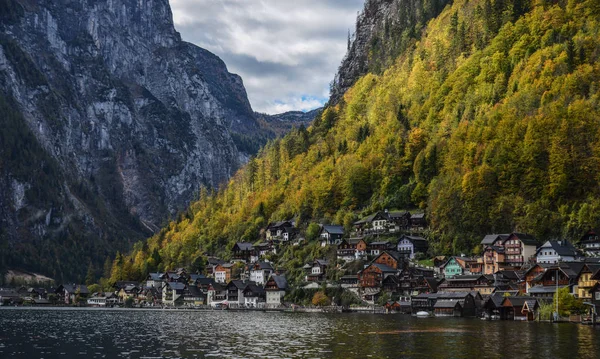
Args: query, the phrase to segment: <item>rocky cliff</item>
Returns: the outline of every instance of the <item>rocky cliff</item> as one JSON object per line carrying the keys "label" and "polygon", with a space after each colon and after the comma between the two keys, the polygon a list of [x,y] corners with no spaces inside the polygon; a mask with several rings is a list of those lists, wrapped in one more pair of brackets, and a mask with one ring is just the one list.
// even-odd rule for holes
{"label": "rocky cliff", "polygon": [[240,77],[228,72],[224,63],[214,54],[183,41],[174,27],[168,0],[0,0],[0,99],[2,131],[0,147],[0,266],[22,267],[61,277],[80,275],[91,262],[97,264],[117,249],[126,250],[132,242],[158,229],[168,216],[185,207],[201,186],[216,186],[231,176],[248,154],[239,151],[233,139],[235,134],[249,135],[260,130]]}
{"label": "rocky cliff", "polygon": [[410,45],[419,39],[424,28],[428,21],[438,15],[451,0],[367,0],[363,10],[357,18],[355,31],[349,43],[348,51],[339,68],[331,87],[331,96],[330,103],[334,104],[338,102],[346,91],[362,76],[369,72],[380,72],[388,68],[399,55]]}

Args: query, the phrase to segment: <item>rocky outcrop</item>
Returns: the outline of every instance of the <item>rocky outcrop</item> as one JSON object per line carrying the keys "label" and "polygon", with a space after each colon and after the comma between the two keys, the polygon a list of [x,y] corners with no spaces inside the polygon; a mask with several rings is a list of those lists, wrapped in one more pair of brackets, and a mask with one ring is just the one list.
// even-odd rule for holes
{"label": "rocky outcrop", "polygon": [[355,32],[350,40],[347,54],[344,58],[332,83],[330,104],[337,104],[345,92],[362,76],[370,72],[379,72],[384,70],[409,46],[420,37],[422,31],[429,20],[437,16],[451,0],[367,0],[363,10],[359,15],[357,19]]}
{"label": "rocky outcrop", "polygon": [[11,117],[0,119],[3,128],[13,128],[2,135],[13,137],[0,143],[3,159],[12,156],[10,161],[0,162],[0,248],[8,249],[13,254],[0,256],[1,265],[21,266],[60,277],[67,274],[66,268],[78,274],[91,262],[99,263],[116,249],[127,249],[129,243],[157,230],[167,218],[186,206],[201,186],[216,186],[230,177],[248,155],[239,150],[233,139],[235,133],[251,134],[260,130],[240,77],[228,72],[224,63],[214,54],[183,41],[175,30],[168,0],[0,0],[0,105]]}

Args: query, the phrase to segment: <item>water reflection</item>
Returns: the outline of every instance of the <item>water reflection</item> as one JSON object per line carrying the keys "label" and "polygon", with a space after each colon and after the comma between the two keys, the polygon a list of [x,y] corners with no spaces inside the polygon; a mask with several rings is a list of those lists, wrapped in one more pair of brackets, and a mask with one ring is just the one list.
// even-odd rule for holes
{"label": "water reflection", "polygon": [[488,358],[518,357],[523,358],[597,358],[600,347],[599,329],[571,324],[554,325],[543,323],[488,322],[473,319],[419,319],[401,315],[272,313],[215,311],[211,312],[165,311],[89,310],[0,309],[0,358],[56,358],[61,357],[112,358],[383,358],[469,358],[484,355]]}

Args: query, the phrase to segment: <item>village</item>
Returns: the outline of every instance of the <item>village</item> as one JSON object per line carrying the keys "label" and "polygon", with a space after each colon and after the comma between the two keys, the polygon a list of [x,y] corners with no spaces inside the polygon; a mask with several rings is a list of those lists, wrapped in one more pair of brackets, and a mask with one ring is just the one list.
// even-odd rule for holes
{"label": "village", "polygon": [[[429,243],[422,235],[427,229],[426,215],[419,213],[381,211],[356,222],[348,234],[340,225],[319,225],[318,246],[332,250],[336,258],[314,258],[302,266],[303,282],[291,286],[285,272],[269,260],[286,246],[302,247],[307,242],[293,220],[270,223],[264,232],[264,238],[258,243],[238,242],[232,247],[229,261],[209,256],[204,273],[190,273],[184,268],[149,274],[144,282],[117,281],[111,291],[91,293],[85,284],[65,284],[52,288],[21,287],[0,289],[0,305],[172,308],[246,310],[313,311],[399,313],[419,316],[454,317],[479,317],[483,319],[514,320],[573,320],[586,323],[595,322],[596,306],[600,304],[600,239],[597,231],[590,229],[577,245],[565,240],[539,240],[525,233],[490,234],[481,239],[481,256],[428,256]],[[570,307],[560,301],[559,293],[563,293]],[[337,276],[329,275],[334,270]]]}

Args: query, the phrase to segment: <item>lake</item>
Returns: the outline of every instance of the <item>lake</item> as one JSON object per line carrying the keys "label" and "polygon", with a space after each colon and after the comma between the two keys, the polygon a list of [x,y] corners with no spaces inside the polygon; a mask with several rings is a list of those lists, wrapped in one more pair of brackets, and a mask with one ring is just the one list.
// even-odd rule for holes
{"label": "lake", "polygon": [[143,310],[0,308],[0,358],[220,358],[471,358],[483,356],[491,358],[600,358],[600,327],[583,326],[574,324],[558,324],[499,321],[489,322],[476,319],[448,318],[434,318],[420,319],[404,315],[281,313],[275,312]]}

